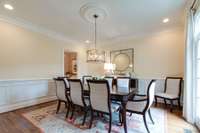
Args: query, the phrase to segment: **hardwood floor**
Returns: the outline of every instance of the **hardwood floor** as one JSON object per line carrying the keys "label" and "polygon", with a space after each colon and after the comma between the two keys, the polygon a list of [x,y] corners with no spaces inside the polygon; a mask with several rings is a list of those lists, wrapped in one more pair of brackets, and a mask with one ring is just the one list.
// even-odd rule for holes
{"label": "hardwood floor", "polygon": [[199,133],[198,129],[193,125],[186,122],[182,116],[182,111],[176,109],[172,111],[174,112],[172,113],[171,114],[170,109],[166,109],[163,104],[159,104],[158,107],[159,108],[167,110],[167,129],[168,133]]}
{"label": "hardwood floor", "polygon": [[[0,114],[0,133],[40,133],[40,130],[23,117],[21,114],[33,110],[51,105],[56,104],[56,102],[51,102],[43,104],[21,109],[14,111],[6,113]],[[167,125],[168,133],[199,133],[195,126],[192,125],[187,123],[181,116],[182,116],[182,112],[180,111],[175,110],[172,114],[170,111],[167,111]],[[163,105],[159,104],[157,108],[159,108],[164,109]],[[184,132],[184,129],[188,129],[188,132]],[[189,131],[190,129],[192,132]]]}
{"label": "hardwood floor", "polygon": [[26,108],[21,109],[14,111],[6,113],[0,114],[0,133],[41,133],[41,131],[21,115],[22,113],[29,112],[29,111],[44,107],[51,105],[56,104],[56,102],[51,102],[43,104],[42,104]]}

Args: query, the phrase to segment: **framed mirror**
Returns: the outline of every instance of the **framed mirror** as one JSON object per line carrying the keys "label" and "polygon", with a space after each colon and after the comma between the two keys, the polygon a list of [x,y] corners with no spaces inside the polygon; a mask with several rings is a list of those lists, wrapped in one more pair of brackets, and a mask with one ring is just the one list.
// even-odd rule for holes
{"label": "framed mirror", "polygon": [[116,65],[115,73],[117,74],[121,74],[132,73],[134,70],[134,50],[132,47],[131,49],[127,49],[119,50],[111,51],[110,53],[110,57],[111,63]]}

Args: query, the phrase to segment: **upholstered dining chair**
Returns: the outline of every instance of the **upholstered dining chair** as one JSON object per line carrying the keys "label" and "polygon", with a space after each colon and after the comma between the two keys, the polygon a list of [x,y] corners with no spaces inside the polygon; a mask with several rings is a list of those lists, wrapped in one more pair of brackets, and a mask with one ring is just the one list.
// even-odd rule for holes
{"label": "upholstered dining chair", "polygon": [[65,103],[66,108],[68,105],[68,111],[69,109],[69,102],[70,104],[69,98],[67,93],[67,89],[68,89],[67,85],[64,79],[62,78],[54,78],[55,83],[56,87],[56,95],[58,99],[57,111],[55,112],[57,113],[59,112],[60,106],[62,102]]}
{"label": "upholstered dining chair", "polygon": [[130,92],[130,77],[117,77],[116,83],[117,81],[116,86],[118,91],[123,92]]}
{"label": "upholstered dining chair", "polygon": [[138,95],[139,99],[135,99],[128,101],[127,106],[127,112],[131,113],[135,113],[138,114],[143,115],[144,124],[148,133],[150,133],[150,131],[149,131],[146,119],[146,115],[148,112],[151,121],[152,121],[153,125],[154,123],[154,122],[151,115],[150,108],[153,103],[154,99],[155,89],[156,82],[155,80],[151,80],[148,86],[147,91],[147,95],[143,96],[142,95]]}
{"label": "upholstered dining chair", "polygon": [[88,79],[92,79],[92,76],[90,75],[86,75],[82,76],[82,81],[83,85],[87,85],[87,81]]}
{"label": "upholstered dining chair", "polygon": [[110,91],[109,84],[107,80],[88,80],[88,84],[90,93],[90,98],[91,112],[90,128],[92,127],[93,117],[93,115],[94,111],[98,113],[106,114],[109,115],[109,128],[108,132],[110,133],[111,131],[112,123],[112,119],[111,104]]}
{"label": "upholstered dining chair", "polygon": [[[83,85],[80,79],[68,79],[70,90],[70,99],[71,103],[72,113],[70,118],[72,119],[74,114],[75,109],[77,106],[82,108],[84,112],[84,116],[83,120],[82,125],[84,125],[88,110],[89,110],[89,104],[87,103],[85,97],[84,99],[83,89]],[[68,116],[68,115],[69,114],[65,115]]]}
{"label": "upholstered dining chair", "polygon": [[155,102],[157,106],[157,99],[159,98],[164,99],[165,106],[167,105],[167,101],[165,100],[169,100],[171,105],[170,111],[172,112],[173,108],[173,101],[178,101],[179,108],[181,108],[180,101],[181,93],[182,81],[182,77],[166,77],[165,82],[164,92],[162,93],[156,93],[155,98]]}
{"label": "upholstered dining chair", "polygon": [[113,87],[114,77],[110,77],[107,76],[103,78],[108,81],[109,87],[112,92]]}

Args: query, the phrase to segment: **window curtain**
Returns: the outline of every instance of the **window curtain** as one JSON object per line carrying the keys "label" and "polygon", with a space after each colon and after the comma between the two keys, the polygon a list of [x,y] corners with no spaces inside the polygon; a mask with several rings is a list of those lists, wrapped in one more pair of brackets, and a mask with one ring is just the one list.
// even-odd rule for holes
{"label": "window curtain", "polygon": [[194,14],[193,10],[189,10],[187,13],[186,34],[186,38],[185,43],[186,41],[185,48],[185,76],[184,92],[183,113],[183,117],[189,122],[194,124],[195,120],[195,110],[194,105],[195,107],[195,102],[194,85],[195,85],[194,80],[194,69],[193,71],[194,65],[194,42]]}
{"label": "window curtain", "polygon": [[187,16],[187,20],[186,31],[187,29],[186,35],[185,58],[185,81],[184,96],[183,115],[185,119],[189,122],[193,124],[196,124],[199,129],[200,127],[200,1],[196,0],[191,10],[188,12]]}
{"label": "window curtain", "polygon": [[195,117],[195,123],[200,130],[200,12],[199,3],[198,5],[194,16],[195,26],[194,25],[195,32],[194,30],[195,34],[194,37],[195,53],[194,51],[195,55],[195,63],[194,61],[195,67],[195,80],[196,78],[195,83],[196,81],[195,86],[195,95],[196,93],[195,98],[196,104],[195,108],[196,112]]}

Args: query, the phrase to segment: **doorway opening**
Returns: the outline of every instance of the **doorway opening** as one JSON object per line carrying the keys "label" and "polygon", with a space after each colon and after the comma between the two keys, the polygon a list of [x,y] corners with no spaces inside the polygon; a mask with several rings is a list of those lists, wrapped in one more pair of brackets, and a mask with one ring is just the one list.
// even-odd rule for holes
{"label": "doorway opening", "polygon": [[77,75],[77,53],[75,52],[66,52],[65,50],[64,55],[64,72],[65,76],[70,77],[68,78],[76,77]]}

